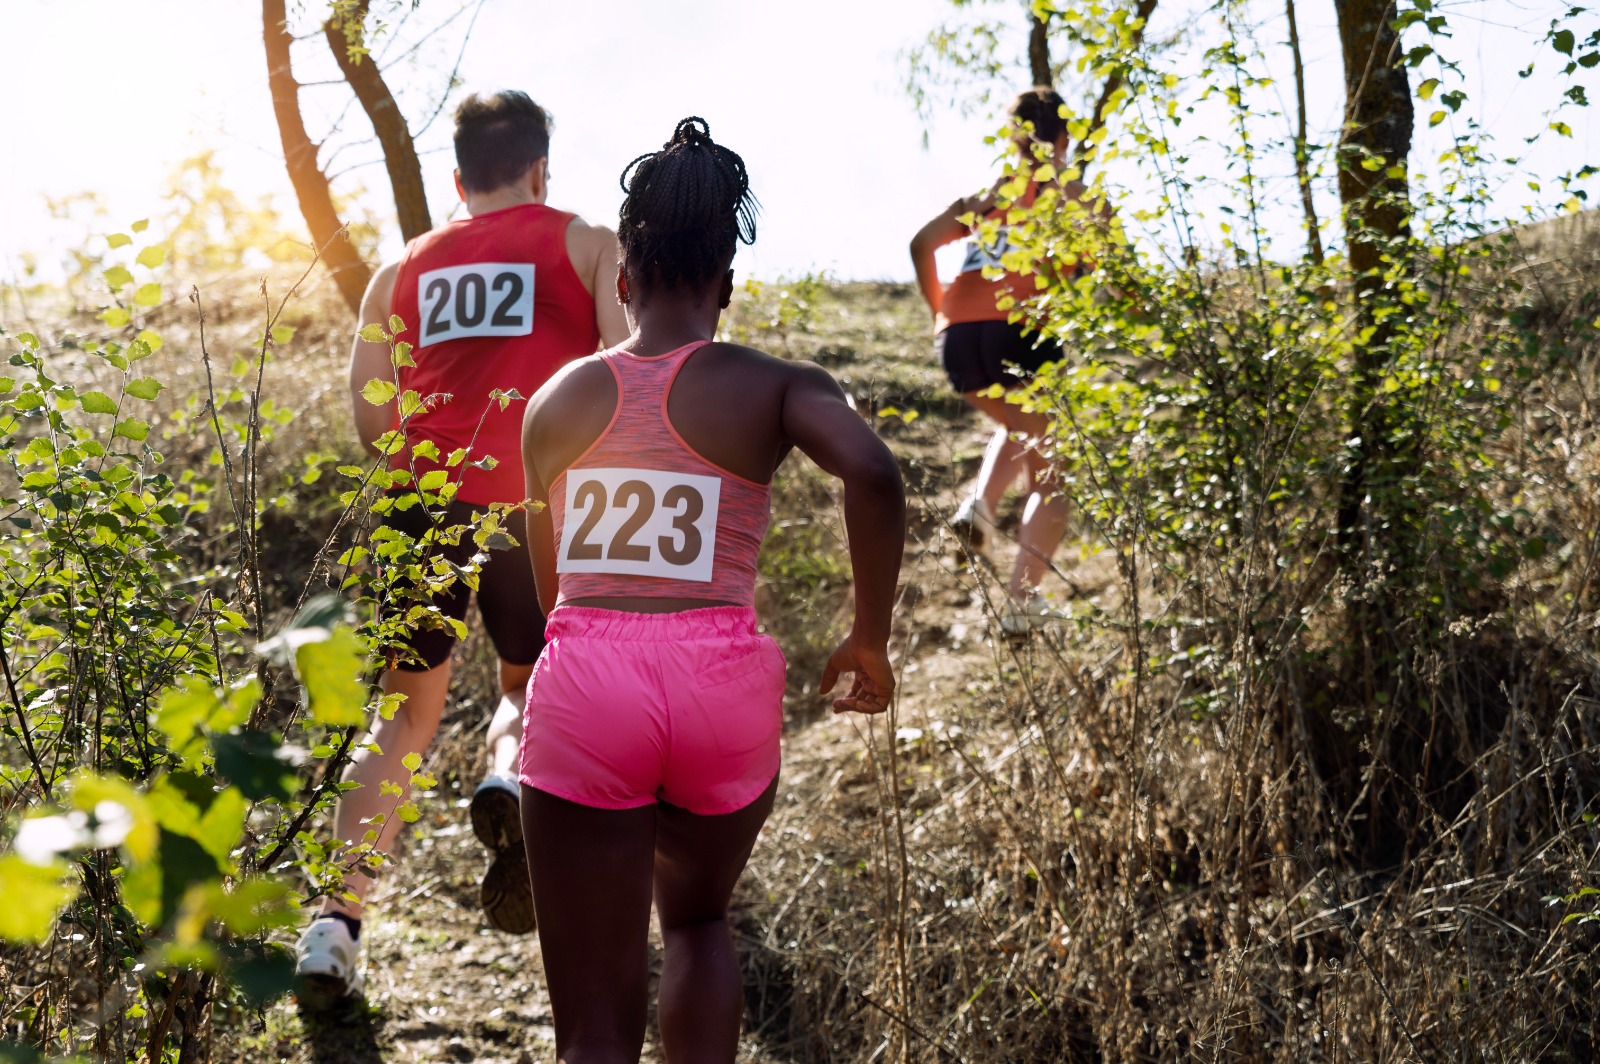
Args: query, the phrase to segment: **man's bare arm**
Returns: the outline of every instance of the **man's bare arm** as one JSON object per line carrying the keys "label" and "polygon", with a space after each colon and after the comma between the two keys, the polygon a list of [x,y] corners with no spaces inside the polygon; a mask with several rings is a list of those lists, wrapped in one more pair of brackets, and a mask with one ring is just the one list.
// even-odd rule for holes
{"label": "man's bare arm", "polygon": [[617,271],[620,260],[620,249],[614,232],[603,226],[593,226],[595,249],[595,260],[593,282],[597,326],[601,335],[601,348],[608,349],[619,344],[631,334],[624,309],[617,301]]}

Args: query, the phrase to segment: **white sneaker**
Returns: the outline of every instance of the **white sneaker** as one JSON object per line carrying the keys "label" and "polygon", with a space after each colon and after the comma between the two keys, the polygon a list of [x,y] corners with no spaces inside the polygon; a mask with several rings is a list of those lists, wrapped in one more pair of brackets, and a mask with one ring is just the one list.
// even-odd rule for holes
{"label": "white sneaker", "polygon": [[952,517],[950,524],[963,548],[973,555],[991,562],[993,548],[997,538],[998,529],[988,505],[974,494],[965,499]]}
{"label": "white sneaker", "polygon": [[364,982],[364,974],[359,964],[359,943],[343,920],[324,916],[314,920],[300,938],[296,947],[296,983],[301,1003],[315,1010],[327,1009],[346,999],[360,995]]}
{"label": "white sneaker", "polygon": [[1068,614],[1052,607],[1043,595],[1033,594],[1024,602],[1009,600],[999,619],[1000,629],[1007,637],[1020,638],[1034,631],[1068,619]]}

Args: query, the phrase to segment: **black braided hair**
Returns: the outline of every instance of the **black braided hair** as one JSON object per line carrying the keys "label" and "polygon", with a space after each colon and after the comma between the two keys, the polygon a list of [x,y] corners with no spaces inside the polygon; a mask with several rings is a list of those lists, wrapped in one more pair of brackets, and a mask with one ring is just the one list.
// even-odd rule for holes
{"label": "black braided hair", "polygon": [[622,171],[621,184],[626,196],[619,215],[618,238],[632,280],[652,291],[694,291],[704,289],[728,268],[739,242],[754,243],[757,203],[750,191],[747,171],[741,156],[711,140],[708,124],[701,117],[688,117],[678,123],[672,137],[660,151],[638,156]]}

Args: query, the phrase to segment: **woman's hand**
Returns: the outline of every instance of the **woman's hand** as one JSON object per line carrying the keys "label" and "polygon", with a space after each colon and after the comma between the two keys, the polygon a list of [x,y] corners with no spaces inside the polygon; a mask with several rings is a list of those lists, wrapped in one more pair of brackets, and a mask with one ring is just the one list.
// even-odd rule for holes
{"label": "woman's hand", "polygon": [[843,695],[832,700],[835,714],[850,711],[872,714],[886,711],[895,687],[895,680],[885,644],[875,646],[861,642],[853,632],[832,653],[823,671],[820,690],[825,695],[832,691],[842,673],[852,673],[853,677],[849,690]]}

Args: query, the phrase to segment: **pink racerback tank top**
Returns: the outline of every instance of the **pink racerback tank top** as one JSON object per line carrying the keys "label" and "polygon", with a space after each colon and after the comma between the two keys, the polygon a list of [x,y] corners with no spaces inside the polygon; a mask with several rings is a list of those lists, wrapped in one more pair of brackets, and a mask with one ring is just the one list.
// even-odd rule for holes
{"label": "pink racerback tank top", "polygon": [[770,485],[753,482],[715,465],[691,449],[669,422],[666,405],[673,382],[686,361],[707,342],[702,340],[660,356],[645,358],[614,350],[599,355],[615,378],[619,398],[610,423],[595,442],[550,484],[549,497],[557,548],[558,604],[576,599],[604,597],[696,598],[753,606],[757,558],[770,516]]}

